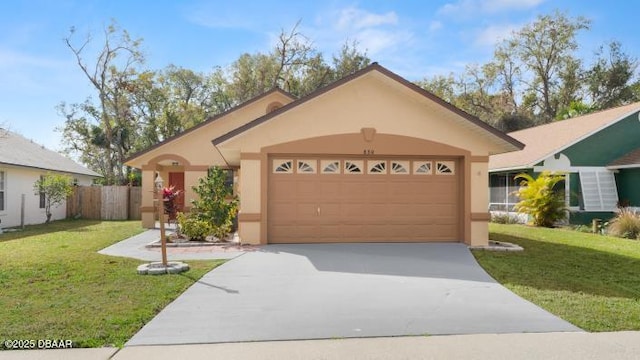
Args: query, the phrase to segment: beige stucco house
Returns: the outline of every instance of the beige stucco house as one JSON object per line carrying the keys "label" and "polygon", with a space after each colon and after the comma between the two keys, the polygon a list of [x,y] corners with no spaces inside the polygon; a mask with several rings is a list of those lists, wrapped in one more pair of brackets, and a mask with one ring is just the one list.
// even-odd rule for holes
{"label": "beige stucco house", "polygon": [[411,242],[444,241],[481,245],[488,242],[488,156],[521,149],[521,143],[400,77],[376,63],[298,100],[277,88],[129,158],[127,165],[141,169],[143,192],[142,221],[145,228],[154,226],[153,183],[157,173],[177,187],[184,187],[186,205],[195,196],[190,187],[214,165],[233,170],[235,186],[240,199],[239,234],[243,242],[255,244],[279,243],[362,242]]}

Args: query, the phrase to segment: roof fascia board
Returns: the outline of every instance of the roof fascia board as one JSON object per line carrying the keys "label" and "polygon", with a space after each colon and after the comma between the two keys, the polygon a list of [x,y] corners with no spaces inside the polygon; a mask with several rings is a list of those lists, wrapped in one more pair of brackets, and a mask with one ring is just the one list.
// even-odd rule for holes
{"label": "roof fascia board", "polygon": [[512,167],[493,169],[489,169],[488,171],[489,173],[502,172],[520,171],[523,171],[534,168],[532,167],[534,166],[525,167],[527,166],[524,166],[520,167]]}
{"label": "roof fascia board", "polygon": [[250,129],[259,125],[276,116],[300,105],[325,93],[343,85],[372,71],[376,70],[404,86],[433,101],[439,105],[463,118],[508,143],[520,150],[524,148],[525,144],[500,131],[476,117],[449,103],[426,90],[412,83],[375,62],[374,63],[333,83],[317,90],[306,96],[288,104],[271,113],[265,115],[212,140],[212,143],[216,146],[241,134]]}

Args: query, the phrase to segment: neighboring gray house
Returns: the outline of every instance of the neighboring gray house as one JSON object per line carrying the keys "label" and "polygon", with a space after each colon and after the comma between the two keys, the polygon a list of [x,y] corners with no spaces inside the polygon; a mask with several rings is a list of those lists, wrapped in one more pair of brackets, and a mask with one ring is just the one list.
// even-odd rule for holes
{"label": "neighboring gray house", "polygon": [[[0,228],[42,223],[46,220],[43,196],[34,194],[33,185],[40,177],[50,172],[67,174],[73,177],[75,185],[91,185],[94,179],[101,177],[101,175],[78,164],[72,160],[56,152],[50,150],[16,133],[0,129]],[[64,219],[66,215],[66,203],[52,209],[52,220]],[[23,209],[23,196],[24,194],[24,212]]]}

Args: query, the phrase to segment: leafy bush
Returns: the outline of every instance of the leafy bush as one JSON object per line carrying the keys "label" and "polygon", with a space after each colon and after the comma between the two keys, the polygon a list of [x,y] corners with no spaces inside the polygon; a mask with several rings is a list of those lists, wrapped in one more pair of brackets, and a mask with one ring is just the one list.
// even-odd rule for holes
{"label": "leafy bush", "polygon": [[635,212],[625,208],[622,208],[616,217],[610,221],[608,229],[609,234],[620,237],[631,239],[640,239],[640,215],[636,214]]}
{"label": "leafy bush", "polygon": [[236,196],[233,196],[233,189],[225,183],[226,175],[224,171],[218,167],[213,167],[208,170],[206,177],[199,179],[198,185],[193,187],[194,192],[199,195],[198,199],[192,201],[193,206],[191,212],[192,216],[202,221],[206,221],[211,225],[213,235],[221,240],[229,234],[233,226],[233,221],[238,211],[238,200]]}
{"label": "leafy bush", "polygon": [[191,240],[204,240],[207,236],[213,232],[211,224],[207,221],[201,220],[193,216],[182,213],[178,213],[177,218],[181,233]]}
{"label": "leafy bush", "polygon": [[567,211],[563,196],[554,190],[554,186],[559,182],[564,180],[564,176],[546,171],[544,171],[535,179],[531,176],[525,173],[517,175],[515,179],[523,179],[518,194],[520,201],[515,205],[515,209],[520,212],[527,214],[531,217],[535,226],[549,227],[553,227],[557,221],[564,219]]}
{"label": "leafy bush", "polygon": [[501,224],[518,224],[521,222],[520,221],[517,216],[512,215],[508,213],[491,213],[491,222]]}

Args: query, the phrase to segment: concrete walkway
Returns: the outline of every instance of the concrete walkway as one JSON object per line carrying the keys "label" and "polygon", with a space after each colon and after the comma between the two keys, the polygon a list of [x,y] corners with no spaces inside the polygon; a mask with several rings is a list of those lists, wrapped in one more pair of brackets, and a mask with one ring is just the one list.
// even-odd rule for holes
{"label": "concrete walkway", "polygon": [[580,331],[576,327],[517,296],[493,280],[477,263],[465,245],[456,243],[417,244],[328,244],[306,245],[269,245],[226,263],[207,274],[162,311],[136,334],[126,345],[154,345],[341,338],[424,335]]}
{"label": "concrete walkway", "polygon": [[[159,261],[161,258],[160,248],[148,248],[145,246],[160,239],[160,230],[156,229],[151,229],[137,235],[119,242],[99,251],[100,254],[122,257],[126,257],[149,261]],[[208,249],[204,247],[198,249],[190,248],[168,248],[167,256],[169,260],[200,260],[223,259],[231,259],[244,254],[244,251],[224,251],[214,250],[213,246]]]}
{"label": "concrete walkway", "polygon": [[423,359],[478,360],[637,360],[640,356],[640,332],[589,333],[579,332],[558,333],[500,334],[436,336],[428,337],[402,337],[265,342],[155,346],[130,346],[119,350],[114,348],[92,349],[0,351],[0,359],[15,360],[31,359],[62,360],[106,359],[123,360],[153,359],[160,360],[189,359],[196,360],[200,359],[269,360],[289,359],[294,360],[339,359],[366,360]]}

